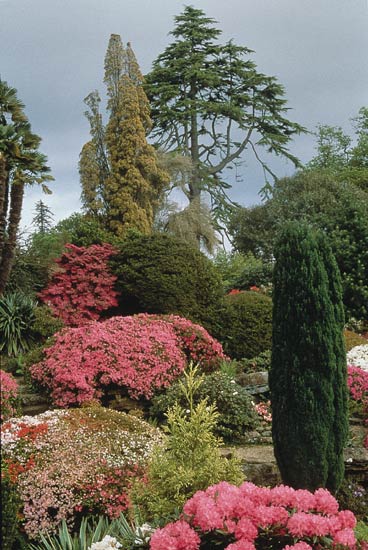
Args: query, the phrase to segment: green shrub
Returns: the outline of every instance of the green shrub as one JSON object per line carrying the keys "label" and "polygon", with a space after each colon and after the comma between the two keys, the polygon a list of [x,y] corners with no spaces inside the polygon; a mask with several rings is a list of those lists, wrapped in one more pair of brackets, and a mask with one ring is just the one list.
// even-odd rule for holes
{"label": "green shrub", "polygon": [[35,317],[34,322],[32,326],[32,331],[34,334],[35,339],[39,342],[43,342],[63,328],[63,324],[62,320],[54,316],[51,310],[48,306],[37,306],[34,313]]}
{"label": "green shrub", "polygon": [[186,408],[181,407],[177,402],[168,412],[166,429],[167,437],[164,446],[155,448],[148,466],[146,483],[136,482],[133,486],[131,497],[134,504],[138,505],[144,518],[148,521],[155,517],[173,516],[196,491],[205,489],[209,486],[223,480],[239,484],[243,478],[240,463],[234,459],[228,459],[220,455],[219,447],[221,442],[213,433],[219,416],[214,406],[208,405],[206,400],[202,400],[196,406],[194,397],[204,378],[198,377],[196,369],[190,369],[186,376],[186,383],[181,385],[186,401]]}
{"label": "green shrub", "polygon": [[19,521],[19,513],[21,505],[20,499],[17,493],[16,486],[10,479],[6,469],[6,465],[2,463],[1,468],[2,472],[1,479],[1,532],[2,550],[13,550],[20,547],[15,545],[18,537]]}
{"label": "green shrub", "polygon": [[[255,412],[249,395],[247,391],[236,383],[234,379],[222,372],[215,372],[203,378],[203,382],[196,393],[194,403],[197,404],[207,398],[208,404],[215,406],[218,413],[218,418],[216,426],[213,433],[227,441],[232,441],[241,440],[247,430],[254,428],[257,420],[257,416]],[[175,383],[163,394],[157,396],[152,399],[152,405],[150,409],[150,415],[162,422],[165,418],[165,413],[177,402],[185,409],[186,403],[181,386],[185,381],[182,380]]]}
{"label": "green shrub", "polygon": [[271,364],[271,350],[266,350],[257,356],[250,359],[244,359],[238,362],[238,369],[245,373],[252,372],[256,372],[269,371]]}
{"label": "green shrub", "polygon": [[143,312],[164,314],[169,313],[177,314],[203,325],[211,332],[213,320],[217,315],[223,293],[221,279],[211,261],[202,253],[176,238],[161,233],[149,236],[133,236],[122,245],[118,254],[114,258],[111,263],[113,271],[118,278],[117,288],[121,295],[120,307],[123,314],[131,314]]}
{"label": "green shrub", "polygon": [[32,328],[35,317],[36,302],[28,296],[18,292],[13,292],[0,297],[0,353],[12,357],[16,356],[29,349],[32,339]]}
{"label": "green shrub", "polygon": [[253,358],[271,347],[272,321],[272,301],[270,297],[255,291],[247,291],[228,295],[224,297],[220,323],[221,327],[215,335],[219,341],[223,344],[224,350],[232,359]]}

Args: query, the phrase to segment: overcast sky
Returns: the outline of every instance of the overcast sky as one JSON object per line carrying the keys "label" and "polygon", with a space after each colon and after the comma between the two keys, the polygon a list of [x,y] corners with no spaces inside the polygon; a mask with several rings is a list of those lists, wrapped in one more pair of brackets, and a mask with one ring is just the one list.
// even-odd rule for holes
{"label": "overcast sky", "polygon": [[[252,58],[262,73],[276,76],[285,89],[290,109],[288,117],[313,131],[318,123],[341,126],[351,133],[350,119],[356,115],[360,107],[368,105],[368,0],[195,0],[184,2],[173,0],[0,0],[0,77],[18,90],[18,97],[26,104],[26,112],[34,131],[42,137],[41,151],[47,155],[55,181],[51,186],[54,194],[48,197],[35,188],[28,189],[24,205],[23,225],[30,225],[35,202],[41,198],[50,206],[57,220],[64,218],[80,208],[79,195],[78,157],[82,146],[89,138],[89,127],[84,115],[83,97],[96,88],[103,92],[103,64],[110,33],[120,34],[124,43],[130,41],[144,73],[149,72],[153,61],[172,40],[168,34],[174,27],[173,18],[189,4],[202,9],[218,22],[217,27],[223,31],[221,42],[233,38],[236,43],[254,50]],[[261,172],[250,162],[242,168],[242,179],[233,190],[233,197],[243,205],[259,202],[258,192],[263,183]],[[290,150],[304,162],[313,156],[314,138],[309,135],[294,139]],[[292,166],[277,159],[271,164],[280,176],[292,173]]]}

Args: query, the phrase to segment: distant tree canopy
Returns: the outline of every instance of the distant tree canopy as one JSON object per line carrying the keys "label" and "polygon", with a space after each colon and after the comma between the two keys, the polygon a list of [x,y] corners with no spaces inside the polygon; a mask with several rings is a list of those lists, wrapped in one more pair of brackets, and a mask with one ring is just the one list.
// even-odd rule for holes
{"label": "distant tree canopy", "polygon": [[362,107],[359,111],[357,117],[352,120],[355,131],[355,146],[352,138],[343,132],[342,128],[324,125],[318,126],[317,139],[317,155],[308,163],[307,168],[324,170],[331,174],[336,180],[355,185],[368,192],[368,107]]}
{"label": "distant tree canopy", "polygon": [[[219,227],[227,224],[231,203],[226,191],[232,186],[226,182],[223,173],[225,169],[233,167],[244,151],[252,151],[262,166],[266,177],[275,176],[264,160],[260,157],[262,149],[289,159],[297,166],[298,160],[289,152],[287,147],[293,135],[298,134],[305,129],[286,118],[287,107],[283,88],[275,79],[258,72],[255,64],[248,58],[251,52],[248,48],[236,45],[232,40],[223,45],[216,41],[222,31],[215,28],[213,19],[206,17],[202,10],[187,5],[181,15],[175,18],[176,25],[171,34],[175,39],[155,61],[151,72],[147,75],[145,88],[151,104],[153,124],[152,136],[164,150],[176,152],[191,159],[193,169],[185,175],[180,185],[190,203],[195,201],[205,193],[210,197],[212,214]],[[198,226],[199,239],[202,227]]]}
{"label": "distant tree canopy", "polygon": [[143,77],[130,44],[125,49],[119,35],[112,34],[110,39],[105,59],[105,78],[108,100],[107,105],[108,121],[105,126],[99,110],[100,96],[96,90],[84,99],[88,109],[86,114],[91,126],[91,140],[82,147],[79,166],[82,189],[82,201],[85,212],[101,218],[110,230],[120,237],[130,229],[135,229],[144,234],[149,234],[152,229],[154,214],[161,193],[168,182],[168,175],[158,164],[155,149],[147,142],[146,135],[151,127],[149,102],[143,89]]}
{"label": "distant tree canopy", "polygon": [[230,229],[235,249],[244,253],[252,252],[256,257],[268,260],[273,256],[275,239],[286,220],[303,220],[324,231],[335,256],[342,276],[343,292],[343,299],[347,315],[364,319],[368,317],[368,193],[354,185],[339,181],[329,172],[309,169],[298,173],[292,177],[280,180],[275,184],[273,196],[263,204],[255,207],[239,209],[232,219]]}
{"label": "distant tree canopy", "polygon": [[47,159],[37,150],[42,139],[32,132],[30,124],[24,112],[24,106],[17,97],[17,91],[5,82],[0,80],[0,295],[3,293],[11,272],[17,241],[17,234],[20,222],[24,191],[25,185],[41,184],[46,192],[50,192],[44,183],[53,179],[49,173],[51,169],[46,165]]}

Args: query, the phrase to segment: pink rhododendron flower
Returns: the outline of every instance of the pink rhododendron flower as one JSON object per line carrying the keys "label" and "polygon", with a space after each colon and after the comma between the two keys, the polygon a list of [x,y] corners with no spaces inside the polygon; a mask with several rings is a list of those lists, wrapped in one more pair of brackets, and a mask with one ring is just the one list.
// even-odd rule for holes
{"label": "pink rhododendron flower", "polygon": [[199,550],[200,539],[196,532],[184,521],[176,521],[178,522],[168,524],[162,529],[157,529],[153,534],[150,540],[150,550]]}
{"label": "pink rhododendron flower", "polygon": [[336,544],[340,544],[351,548],[355,547],[356,541],[355,535],[353,529],[347,528],[344,529],[335,533],[334,537],[334,541]]}
{"label": "pink rhododendron flower", "polygon": [[[336,499],[325,489],[317,489],[314,494],[306,490],[297,490],[283,485],[271,489],[257,486],[249,482],[245,482],[239,488],[226,482],[221,482],[195,494],[184,506],[184,513],[181,520],[195,528],[199,537],[204,536],[205,546],[209,548],[213,538],[214,549],[219,542],[219,535],[226,550],[255,550],[255,548],[281,548],[283,543],[285,550],[312,550],[312,548],[328,548],[333,549],[336,544],[352,548],[355,542],[353,528],[356,523],[355,515],[349,511],[339,511]],[[162,550],[169,547],[164,545],[155,547],[151,546],[152,550]],[[224,538],[229,535],[229,543],[226,547]]]}
{"label": "pink rhododendron flower", "polygon": [[226,547],[226,550],[255,550],[255,547],[253,543],[246,540],[241,539],[241,540],[231,544]]}
{"label": "pink rhododendron flower", "polygon": [[288,545],[284,547],[284,550],[312,550],[312,547],[308,544],[302,541],[300,541],[293,545]]}

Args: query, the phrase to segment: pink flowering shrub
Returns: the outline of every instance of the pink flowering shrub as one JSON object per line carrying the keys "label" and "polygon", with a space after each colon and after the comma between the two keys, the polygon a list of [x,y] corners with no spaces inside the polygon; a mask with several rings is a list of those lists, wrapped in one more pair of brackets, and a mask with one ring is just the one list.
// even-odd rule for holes
{"label": "pink flowering shrub", "polygon": [[12,375],[0,369],[0,420],[3,421],[15,415],[17,411],[18,385],[16,381]]}
{"label": "pink flowering shrub", "polygon": [[350,365],[347,367],[348,373],[348,377],[347,379],[350,396],[354,401],[357,401],[363,404],[368,404],[368,373],[359,367]]}
{"label": "pink flowering shrub", "polygon": [[134,416],[96,406],[82,409],[48,411],[38,416],[13,419],[3,424],[1,431],[2,457],[11,480],[16,486],[22,505],[19,512],[23,518],[23,528],[30,539],[36,539],[40,533],[55,533],[64,518],[72,529],[77,516],[93,514],[104,514],[112,518],[117,517],[131,505],[127,494],[133,479],[143,475],[146,464],[154,446],[161,441],[160,431]]}
{"label": "pink flowering shrub", "polygon": [[151,397],[155,390],[167,387],[183,372],[188,360],[203,363],[208,370],[223,357],[222,346],[209,336],[203,328],[177,316],[163,317],[145,314],[128,317],[115,317],[102,322],[92,322],[85,326],[66,329],[56,335],[54,345],[45,349],[45,359],[30,368],[31,376],[42,386],[48,389],[55,404],[62,407],[76,405],[95,399],[99,400],[109,387],[118,387],[134,399]]}
{"label": "pink flowering shrub", "polygon": [[257,413],[261,418],[263,420],[268,423],[272,423],[272,416],[270,408],[271,405],[269,400],[266,402],[261,402],[257,404],[254,405],[254,408]]}
{"label": "pink flowering shrub", "polygon": [[212,371],[218,366],[220,362],[229,358],[225,355],[221,344],[206,331],[203,327],[188,320],[182,317],[174,315],[166,315],[158,317],[172,324],[173,328],[180,341],[180,346],[186,356],[188,361],[192,361],[195,363],[200,363],[202,368],[207,371]]}
{"label": "pink flowering shrub", "polygon": [[65,325],[72,326],[79,326],[91,320],[99,320],[101,312],[111,307],[118,305],[117,298],[117,293],[114,289],[116,277],[111,274],[108,267],[108,259],[114,254],[115,250],[110,244],[94,245],[87,247],[79,247],[67,243],[66,248],[70,251],[64,253],[56,262],[58,268],[53,274],[50,284],[39,295],[42,301],[50,307],[55,315],[61,318]]}
{"label": "pink flowering shrub", "polygon": [[[325,489],[319,489],[312,493],[306,490],[298,490],[282,485],[271,489],[260,487],[246,481],[239,488],[224,481],[203,491],[199,491],[184,505],[182,519],[155,531],[151,538],[150,550],[160,550],[164,548],[172,550],[197,550],[206,548],[216,548],[219,544],[226,550],[256,550],[270,548],[283,548],[289,550],[303,550],[335,548],[354,548],[356,542],[354,532],[356,519],[351,511],[339,511],[336,499]],[[186,540],[190,541],[186,547]]]}
{"label": "pink flowering shrub", "polygon": [[348,365],[347,369],[348,371],[347,381],[348,385],[350,400],[350,409],[351,413],[355,413],[365,418],[368,423],[368,372],[359,367]]}

